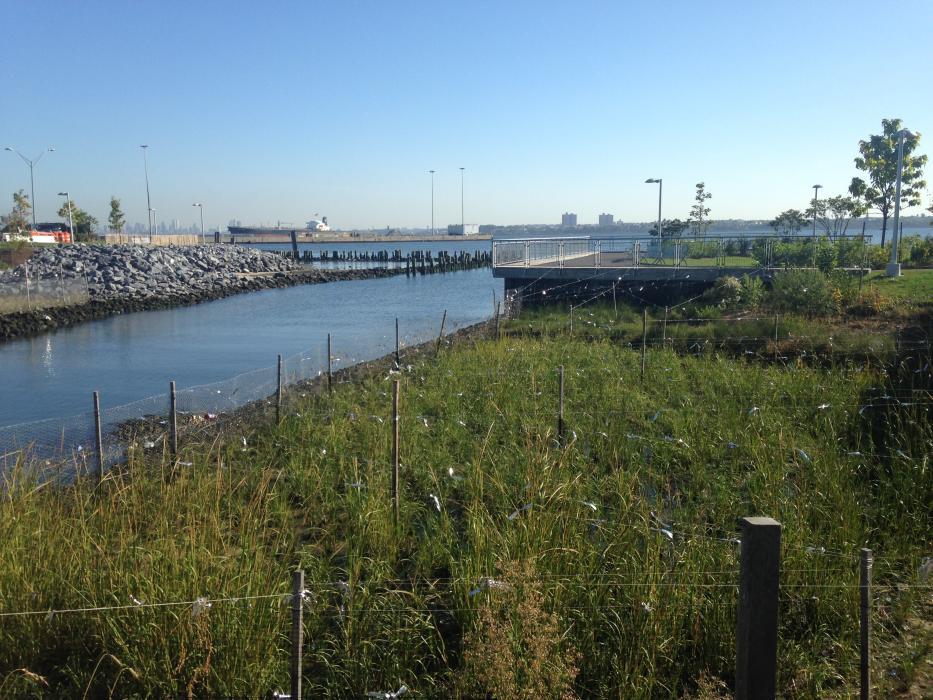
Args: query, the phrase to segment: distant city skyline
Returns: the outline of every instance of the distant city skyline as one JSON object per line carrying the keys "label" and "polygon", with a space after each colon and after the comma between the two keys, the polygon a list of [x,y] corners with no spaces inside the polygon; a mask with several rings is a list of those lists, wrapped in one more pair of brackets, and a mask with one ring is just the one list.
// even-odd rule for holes
{"label": "distant city skyline", "polygon": [[[646,178],[664,178],[663,217],[686,218],[699,180],[710,192],[714,219],[767,219],[788,208],[806,209],[816,181],[826,196],[844,193],[854,175],[858,141],[880,131],[882,118],[897,117],[924,136],[918,152],[933,154],[933,95],[922,86],[933,51],[924,42],[859,40],[879,6],[862,0],[813,4],[675,3],[656,5],[473,2],[468,5],[313,5],[292,1],[268,7],[170,1],[157,4],[87,4],[15,3],[7,10],[8,32],[0,73],[4,87],[0,146],[12,146],[29,158],[54,145],[34,170],[38,220],[56,221],[62,190],[105,225],[111,195],[120,198],[128,221],[147,221],[142,144],[147,144],[151,206],[159,221],[192,221],[191,204],[201,201],[206,229],[226,228],[226,222],[303,224],[318,213],[338,229],[428,228],[431,221],[430,169],[435,171],[435,226],[461,223],[461,181],[465,224],[558,222],[562,212],[576,212],[581,224],[597,223],[599,214],[610,211],[618,220],[651,222],[657,214],[657,189]],[[30,191],[28,167],[12,153],[0,151],[0,213],[9,212],[14,190]],[[911,0],[898,3],[897,14],[918,27],[933,25],[933,3]],[[36,51],[35,36],[63,26],[74,40]]]}

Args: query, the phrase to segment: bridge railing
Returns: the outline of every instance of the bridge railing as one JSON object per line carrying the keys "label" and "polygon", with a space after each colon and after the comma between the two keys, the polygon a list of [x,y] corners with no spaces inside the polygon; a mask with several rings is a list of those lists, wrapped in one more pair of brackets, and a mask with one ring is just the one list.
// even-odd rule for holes
{"label": "bridge railing", "polygon": [[776,236],[744,235],[726,236],[719,235],[699,237],[600,237],[555,237],[493,240],[493,265],[500,268],[529,267],[563,268],[568,267],[619,268],[656,267],[759,268],[863,268],[868,266],[871,243],[860,235],[840,235],[831,239],[824,236],[798,235]]}

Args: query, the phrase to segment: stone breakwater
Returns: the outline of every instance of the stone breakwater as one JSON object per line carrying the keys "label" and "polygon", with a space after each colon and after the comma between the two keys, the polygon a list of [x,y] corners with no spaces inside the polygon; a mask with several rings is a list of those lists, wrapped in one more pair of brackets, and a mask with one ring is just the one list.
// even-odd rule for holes
{"label": "stone breakwater", "polygon": [[85,303],[34,309],[0,315],[0,342],[38,334],[55,328],[123,313],[174,307],[222,298],[237,293],[304,284],[390,276],[398,273],[394,270],[379,269],[351,270],[325,270],[309,269],[278,254],[229,245],[144,247],[140,246],[89,246],[72,245],[40,249],[25,264],[0,274],[0,286],[23,287],[27,273],[33,289],[58,285],[85,290]]}

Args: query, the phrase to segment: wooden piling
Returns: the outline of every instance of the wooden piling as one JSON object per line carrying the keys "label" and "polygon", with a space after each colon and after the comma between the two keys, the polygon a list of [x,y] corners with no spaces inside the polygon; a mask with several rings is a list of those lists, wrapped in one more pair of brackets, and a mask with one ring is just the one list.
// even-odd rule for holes
{"label": "wooden piling", "polygon": [[170,442],[170,451],[173,458],[177,456],[178,451],[177,426],[177,408],[176,385],[175,381],[170,381],[170,413],[169,420]]}
{"label": "wooden piling", "polygon": [[442,320],[440,327],[440,330],[436,345],[436,354],[439,353],[444,331],[446,320],[447,312],[446,308],[443,313]]}
{"label": "wooden piling", "polygon": [[300,569],[292,573],[292,592],[291,605],[292,609],[291,632],[290,680],[291,680],[290,695],[290,700],[302,700],[302,659],[303,637],[303,609],[304,571]]}
{"label": "wooden piling", "polygon": [[741,533],[740,587],[736,640],[737,644],[735,700],[753,700],[775,697],[781,529],[780,523],[768,517],[746,517],[739,521]]}
{"label": "wooden piling", "polygon": [[871,674],[870,669],[871,647],[871,585],[873,561],[872,550],[864,548],[860,552],[860,700],[869,700],[871,693]]}

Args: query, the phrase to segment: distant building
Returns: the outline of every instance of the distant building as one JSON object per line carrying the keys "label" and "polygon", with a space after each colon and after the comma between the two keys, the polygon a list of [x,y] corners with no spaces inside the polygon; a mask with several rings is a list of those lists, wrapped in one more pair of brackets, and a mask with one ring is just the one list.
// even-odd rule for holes
{"label": "distant building", "polygon": [[577,214],[573,213],[563,213],[561,219],[561,225],[567,227],[577,227]]}
{"label": "distant building", "polygon": [[601,213],[598,218],[598,223],[600,227],[606,227],[614,225],[614,218],[612,214],[605,213]]}
{"label": "distant building", "polygon": [[448,235],[478,235],[480,232],[480,226],[477,224],[452,224],[447,227]]}

